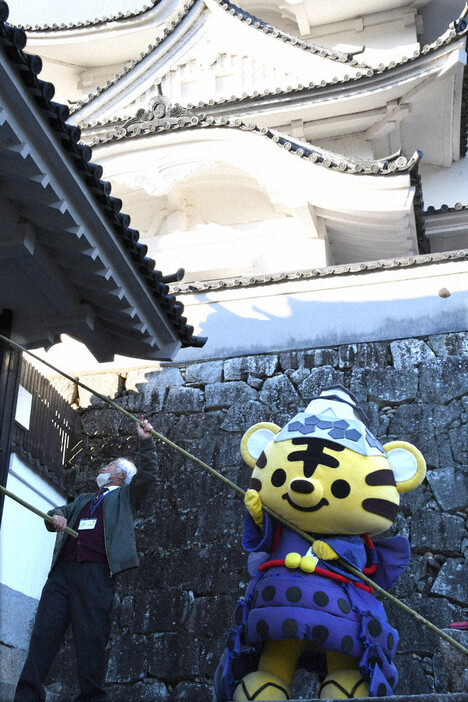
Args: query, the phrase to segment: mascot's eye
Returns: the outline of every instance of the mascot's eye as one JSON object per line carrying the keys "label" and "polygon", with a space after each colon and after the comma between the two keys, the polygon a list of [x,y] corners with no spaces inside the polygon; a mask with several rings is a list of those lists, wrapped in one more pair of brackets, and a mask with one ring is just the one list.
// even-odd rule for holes
{"label": "mascot's eye", "polygon": [[333,496],[339,499],[344,499],[349,495],[350,491],[350,486],[347,481],[343,480],[337,480],[332,483],[331,488],[331,492]]}
{"label": "mascot's eye", "polygon": [[285,483],[286,479],[286,472],[282,469],[279,469],[275,470],[271,477],[271,481],[273,485],[273,486],[278,487],[282,486]]}

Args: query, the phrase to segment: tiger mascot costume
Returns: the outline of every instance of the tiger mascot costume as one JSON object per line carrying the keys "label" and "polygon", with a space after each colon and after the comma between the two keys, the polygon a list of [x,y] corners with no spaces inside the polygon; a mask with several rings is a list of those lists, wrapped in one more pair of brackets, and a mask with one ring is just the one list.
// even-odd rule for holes
{"label": "tiger mascot costume", "polygon": [[[425,476],[426,466],[422,454],[410,443],[395,441],[382,446],[366,425],[367,421],[353,394],[340,385],[327,388],[283,428],[271,423],[256,424],[245,433],[241,442],[241,456],[253,470],[245,500],[246,510],[242,545],[249,554],[250,581],[244,598],[239,601],[224,652],[215,676],[215,688],[218,702],[249,700],[289,700],[292,676],[299,665],[310,669],[320,661],[327,662],[320,688],[320,699],[349,699],[355,697],[391,695],[399,678],[393,661],[399,636],[388,622],[382,604],[375,598],[371,587],[345,568],[346,563],[372,578],[375,583],[388,590],[409,562],[410,550],[407,539],[399,535],[372,543],[372,537],[389,529],[399,511],[399,494],[418,488]],[[263,504],[312,538],[313,543],[264,512]]]}

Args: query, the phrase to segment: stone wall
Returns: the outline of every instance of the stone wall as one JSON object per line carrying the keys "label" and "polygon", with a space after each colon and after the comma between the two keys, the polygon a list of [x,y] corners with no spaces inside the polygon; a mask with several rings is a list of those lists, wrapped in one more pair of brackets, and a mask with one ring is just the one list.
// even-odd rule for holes
{"label": "stone wall", "polygon": [[[147,416],[157,430],[246,489],[250,471],[240,460],[239,445],[243,432],[255,422],[269,420],[282,425],[326,385],[341,383],[355,393],[369,418],[371,430],[384,442],[397,438],[415,443],[427,458],[428,474],[424,485],[402,497],[401,512],[392,531],[409,536],[413,552],[412,562],[392,592],[441,628],[465,619],[468,542],[465,526],[467,498],[466,472],[468,445],[468,334],[449,334],[420,339],[408,339],[386,343],[370,343],[219,360],[130,371],[123,376],[110,373],[80,378],[100,392],[109,394],[127,411]],[[240,545],[243,511],[240,497],[197,465],[165,445],[158,443],[160,470],[157,483],[137,520],[137,542],[141,557],[141,568],[118,576],[107,678],[111,701],[202,701],[211,699],[211,682],[237,600],[247,583],[246,561]],[[97,465],[117,455],[133,455],[136,445],[132,421],[80,390],[82,432],[64,478],[71,494],[91,488]],[[401,634],[397,663],[400,673],[399,694],[463,691],[463,675],[451,676],[450,647],[441,647],[438,637],[390,602],[386,612]],[[56,660],[49,689],[62,701],[76,686],[70,639]],[[295,679],[296,697],[313,697],[313,678],[300,672]]]}

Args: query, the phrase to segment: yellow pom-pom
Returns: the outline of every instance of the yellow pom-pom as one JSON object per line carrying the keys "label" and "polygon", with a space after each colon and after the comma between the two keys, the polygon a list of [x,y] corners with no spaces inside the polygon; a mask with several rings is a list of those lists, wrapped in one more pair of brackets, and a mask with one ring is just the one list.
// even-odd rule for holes
{"label": "yellow pom-pom", "polygon": [[300,554],[295,552],[291,552],[286,555],[285,560],[285,566],[289,568],[294,569],[299,567],[301,562],[301,556]]}
{"label": "yellow pom-pom", "polygon": [[301,570],[305,572],[312,573],[315,571],[316,565],[316,560],[311,556],[305,556],[301,558],[300,565]]}

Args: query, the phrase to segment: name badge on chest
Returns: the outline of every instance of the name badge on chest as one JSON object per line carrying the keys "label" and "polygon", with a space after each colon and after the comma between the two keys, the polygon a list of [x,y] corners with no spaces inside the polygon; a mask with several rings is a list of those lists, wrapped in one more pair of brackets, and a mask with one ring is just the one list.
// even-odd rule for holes
{"label": "name badge on chest", "polygon": [[79,523],[78,530],[90,530],[94,529],[97,522],[97,518],[90,518],[86,519],[81,519]]}

